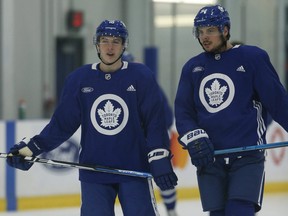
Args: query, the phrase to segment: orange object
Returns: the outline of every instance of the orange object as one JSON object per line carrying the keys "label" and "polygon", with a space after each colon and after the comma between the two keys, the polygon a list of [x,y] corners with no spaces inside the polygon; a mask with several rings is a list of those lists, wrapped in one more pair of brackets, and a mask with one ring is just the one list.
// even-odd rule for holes
{"label": "orange object", "polygon": [[172,163],[175,168],[177,168],[184,169],[186,165],[189,158],[189,156],[188,151],[183,149],[181,145],[179,143],[177,137],[178,139],[178,133],[174,131],[171,132],[171,136],[170,143],[171,141],[171,146],[170,148],[173,155],[174,155],[172,159]]}

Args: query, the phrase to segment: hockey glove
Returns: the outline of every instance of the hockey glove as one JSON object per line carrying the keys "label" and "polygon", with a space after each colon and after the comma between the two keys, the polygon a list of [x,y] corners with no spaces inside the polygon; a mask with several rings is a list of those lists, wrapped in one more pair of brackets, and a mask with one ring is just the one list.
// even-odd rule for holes
{"label": "hockey glove", "polygon": [[196,129],[192,131],[190,131],[183,136],[179,139],[179,143],[185,148],[183,149],[187,149],[191,158],[192,164],[196,166],[197,167],[203,167],[214,162],[214,148],[207,134],[204,130],[200,129]]}
{"label": "hockey glove", "polygon": [[26,162],[23,157],[28,156],[36,156],[42,153],[42,152],[35,142],[31,139],[28,143],[26,140],[26,138],[23,139],[23,140],[13,146],[8,153],[9,156],[10,154],[10,157],[7,157],[7,163],[12,167],[22,170],[29,170],[33,164],[33,163]]}
{"label": "hockey glove", "polygon": [[162,191],[164,190],[173,189],[177,184],[178,179],[175,173],[174,173],[170,159],[170,154],[168,150],[159,148],[152,151],[148,153],[148,161],[150,164],[150,169],[153,177],[156,184]]}

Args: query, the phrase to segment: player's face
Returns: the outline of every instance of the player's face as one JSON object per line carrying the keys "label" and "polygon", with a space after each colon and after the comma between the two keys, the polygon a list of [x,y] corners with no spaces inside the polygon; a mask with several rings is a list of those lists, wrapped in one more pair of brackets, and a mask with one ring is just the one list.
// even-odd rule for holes
{"label": "player's face", "polygon": [[100,54],[102,62],[103,61],[106,63],[111,63],[117,60],[122,53],[124,48],[123,42],[121,37],[103,36],[99,39],[98,47]]}
{"label": "player's face", "polygon": [[225,27],[225,31],[222,33],[220,32],[218,27],[216,26],[210,26],[206,27],[199,27],[198,31],[199,37],[200,42],[204,50],[208,52],[218,53],[222,52],[226,50],[226,42],[223,35],[226,33],[227,29]]}

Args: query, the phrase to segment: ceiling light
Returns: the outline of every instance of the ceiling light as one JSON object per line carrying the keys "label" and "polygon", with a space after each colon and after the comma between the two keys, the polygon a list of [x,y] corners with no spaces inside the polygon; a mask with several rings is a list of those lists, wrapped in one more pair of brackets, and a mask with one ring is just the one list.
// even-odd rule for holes
{"label": "ceiling light", "polygon": [[202,5],[209,4],[216,4],[217,0],[153,0],[153,2],[166,3],[180,3],[195,4],[204,4]]}

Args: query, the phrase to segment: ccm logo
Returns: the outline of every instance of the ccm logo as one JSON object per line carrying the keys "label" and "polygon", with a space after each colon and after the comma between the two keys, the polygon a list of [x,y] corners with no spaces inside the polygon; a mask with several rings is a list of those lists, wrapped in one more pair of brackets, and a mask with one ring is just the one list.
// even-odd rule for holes
{"label": "ccm logo", "polygon": [[164,155],[164,151],[157,151],[159,152],[155,152],[148,155],[148,157],[149,159],[156,156],[163,156]]}

